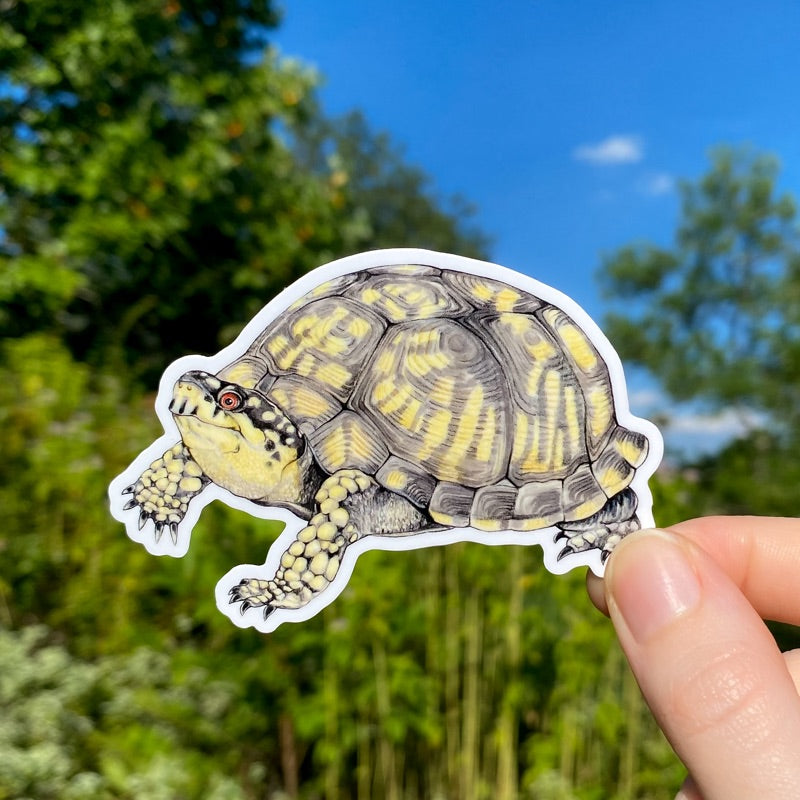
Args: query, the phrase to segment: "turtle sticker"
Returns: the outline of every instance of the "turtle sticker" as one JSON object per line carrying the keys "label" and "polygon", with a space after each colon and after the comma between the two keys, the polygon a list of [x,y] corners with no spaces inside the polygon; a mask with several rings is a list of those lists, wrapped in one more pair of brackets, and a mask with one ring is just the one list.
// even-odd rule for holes
{"label": "turtle sticker", "polygon": [[201,509],[215,498],[255,516],[284,522],[285,528],[269,550],[265,563],[234,566],[216,585],[217,606],[238,625],[271,632],[282,622],[307,620],[343,590],[359,555],[370,548],[404,550],[465,540],[488,544],[538,544],[543,548],[545,565],[553,574],[588,565],[600,577],[613,547],[629,532],[654,525],[647,482],[661,459],[663,444],[656,426],[630,414],[621,362],[602,332],[573,300],[534,279],[493,264],[430,251],[399,249],[371,252],[333,262],[304,276],[262,309],[232,344],[213,357],[184,356],[165,369],[155,406],[165,432],[110,485],[111,510],[132,538],[154,555],[184,556]]}

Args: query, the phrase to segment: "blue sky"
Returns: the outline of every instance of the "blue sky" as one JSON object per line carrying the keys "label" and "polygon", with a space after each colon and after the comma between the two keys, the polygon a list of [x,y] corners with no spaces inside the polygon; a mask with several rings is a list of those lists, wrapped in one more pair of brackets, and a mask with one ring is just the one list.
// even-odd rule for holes
{"label": "blue sky", "polygon": [[272,38],[281,51],[316,67],[324,78],[320,98],[330,114],[361,108],[375,129],[386,130],[404,147],[408,159],[429,173],[441,193],[461,193],[478,206],[478,224],[493,237],[492,260],[529,274],[570,294],[597,319],[606,308],[594,277],[602,254],[639,239],[669,244],[677,215],[676,179],[698,177],[706,168],[708,150],[719,143],[746,144],[776,154],[782,161],[782,187],[800,198],[800,0],[655,0],[648,2],[625,0],[496,0],[492,2],[417,0],[296,0],[285,4],[284,22]]}

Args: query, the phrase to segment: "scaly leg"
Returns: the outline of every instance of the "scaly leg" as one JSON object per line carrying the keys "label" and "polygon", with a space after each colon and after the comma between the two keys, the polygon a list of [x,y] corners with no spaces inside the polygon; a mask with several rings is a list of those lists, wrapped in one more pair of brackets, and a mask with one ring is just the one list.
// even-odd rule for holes
{"label": "scaly leg", "polygon": [[178,442],[145,470],[137,481],[124,489],[122,494],[130,494],[134,496],[124,507],[125,511],[139,507],[140,513],[138,524],[140,531],[148,520],[153,520],[155,527],[155,540],[159,541],[165,528],[168,526],[173,543],[177,542],[178,526],[186,513],[189,502],[207,486],[210,481],[203,473],[198,464],[194,461],[182,442]]}
{"label": "scaly leg", "polygon": [[281,557],[280,565],[274,577],[266,580],[257,578],[244,579],[230,590],[230,603],[240,602],[242,615],[251,607],[263,606],[265,618],[276,608],[296,609],[302,607],[331,584],[338,572],[344,552],[349,545],[368,534],[391,535],[408,533],[420,530],[430,524],[428,518],[405,499],[380,487],[373,478],[357,470],[342,470],[325,480],[315,498],[318,510]]}
{"label": "scaly leg", "polygon": [[618,543],[628,534],[640,529],[641,525],[635,514],[637,505],[636,496],[632,490],[626,489],[611,498],[601,510],[588,519],[561,524],[559,533],[555,537],[555,541],[566,539],[567,543],[558,556],[559,560],[571,554],[593,549],[601,550],[601,559],[604,563]]}

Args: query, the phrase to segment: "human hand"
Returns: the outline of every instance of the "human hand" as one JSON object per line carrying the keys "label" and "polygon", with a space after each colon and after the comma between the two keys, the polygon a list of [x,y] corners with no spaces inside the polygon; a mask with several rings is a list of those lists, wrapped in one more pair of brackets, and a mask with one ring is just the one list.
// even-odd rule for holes
{"label": "human hand", "polygon": [[784,800],[800,798],[800,649],[782,654],[761,617],[800,626],[800,519],[720,518],[693,519],[664,531],[635,532],[621,542],[608,562],[604,581],[590,574],[587,582],[591,599],[600,610],[610,615],[623,648],[650,708],[690,775],[678,795],[681,800]]}

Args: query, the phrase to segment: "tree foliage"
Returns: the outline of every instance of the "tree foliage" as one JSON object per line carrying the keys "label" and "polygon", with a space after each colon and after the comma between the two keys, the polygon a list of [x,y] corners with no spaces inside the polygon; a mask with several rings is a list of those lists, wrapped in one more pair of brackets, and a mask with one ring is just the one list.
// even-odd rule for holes
{"label": "tree foliage", "polygon": [[795,389],[800,379],[800,242],[795,200],[777,189],[778,166],[773,158],[746,150],[721,149],[713,153],[710,171],[696,182],[681,183],[681,214],[672,248],[643,244],[626,247],[605,260],[600,276],[609,299],[625,302],[625,311],[608,316],[608,331],[624,359],[646,366],[674,397],[681,400],[697,398],[718,407],[744,407],[768,414],[774,423],[798,425],[800,418]]}
{"label": "tree foliage", "polygon": [[[465,216],[440,211],[422,173],[404,164],[383,136],[376,136],[362,123],[345,131],[321,121],[313,93],[314,75],[295,63],[280,59],[267,44],[267,34],[277,17],[271,2],[131,0],[74,4],[12,1],[0,27],[0,140],[6,143],[0,154],[0,331],[10,336],[46,329],[65,339],[76,356],[99,365],[124,352],[127,367],[153,382],[164,362],[187,352],[218,350],[278,290],[313,266],[366,247],[415,244],[459,248],[480,255],[484,239],[461,228]],[[309,137],[304,128],[314,129],[315,144],[330,157],[307,165],[290,144]]]}

